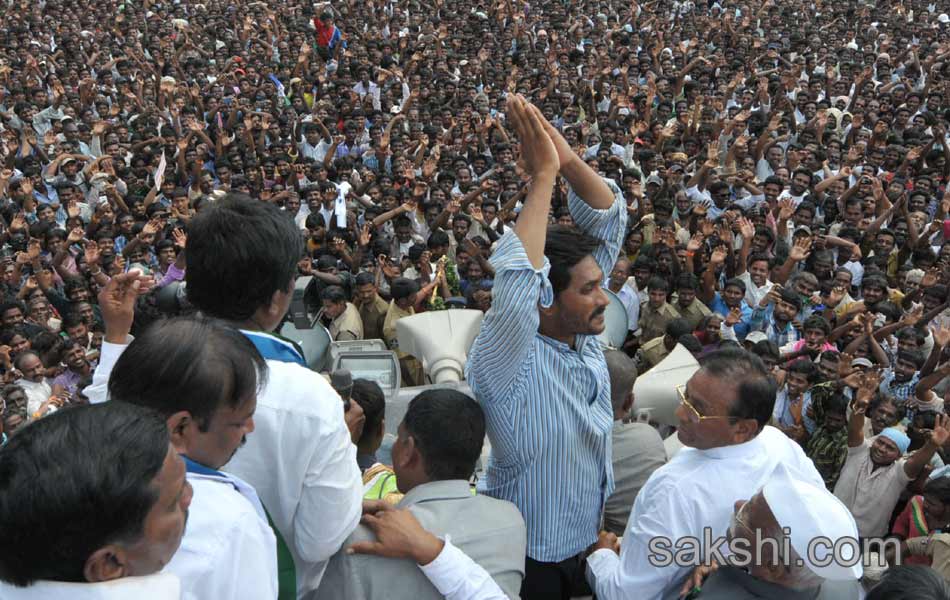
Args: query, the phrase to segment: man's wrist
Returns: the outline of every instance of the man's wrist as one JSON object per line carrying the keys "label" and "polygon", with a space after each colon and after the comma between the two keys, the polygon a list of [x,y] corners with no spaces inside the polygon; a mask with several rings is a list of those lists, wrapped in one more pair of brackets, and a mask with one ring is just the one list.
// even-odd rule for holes
{"label": "man's wrist", "polygon": [[425,535],[415,542],[412,549],[412,558],[420,565],[424,566],[429,564],[437,558],[442,551],[445,545],[444,541],[433,535],[425,531]]}
{"label": "man's wrist", "polygon": [[112,344],[123,345],[127,344],[131,326],[127,327],[111,327],[107,325],[104,338],[104,341]]}

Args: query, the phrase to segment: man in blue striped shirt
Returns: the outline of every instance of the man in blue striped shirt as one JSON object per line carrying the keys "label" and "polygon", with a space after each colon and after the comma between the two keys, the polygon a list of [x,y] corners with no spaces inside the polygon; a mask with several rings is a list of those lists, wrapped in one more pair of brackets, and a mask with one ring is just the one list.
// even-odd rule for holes
{"label": "man in blue striped shirt", "polygon": [[[533,180],[515,227],[501,238],[491,261],[496,271],[492,304],[473,346],[467,366],[467,379],[485,412],[492,453],[483,484],[486,494],[513,502],[523,512],[528,532],[527,555],[522,596],[523,600],[569,598],[573,584],[583,579],[580,554],[596,541],[604,502],[614,489],[610,452],[612,411],[606,363],[596,337],[604,328],[604,312],[609,300],[600,285],[616,260],[624,237],[627,212],[620,190],[586,165],[534,106],[514,94],[508,99],[507,116],[521,143],[521,157]],[[577,227],[548,227],[552,191],[558,172],[570,183],[569,206]]]}

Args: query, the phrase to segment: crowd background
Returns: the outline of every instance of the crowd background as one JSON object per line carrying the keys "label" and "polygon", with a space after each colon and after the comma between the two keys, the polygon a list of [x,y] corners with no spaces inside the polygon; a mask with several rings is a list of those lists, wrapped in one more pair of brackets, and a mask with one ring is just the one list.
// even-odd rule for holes
{"label": "crowd background", "polygon": [[[0,48],[0,266],[0,348],[4,435],[70,404],[82,404],[98,360],[105,326],[96,294],[114,277],[135,268],[152,279],[136,310],[135,333],[162,315],[158,290],[184,278],[189,221],[232,191],[280,207],[306,241],[296,269],[316,279],[323,320],[334,340],[381,338],[398,351],[394,322],[415,312],[458,306],[491,310],[495,243],[515,225],[531,183],[505,103],[515,93],[533,103],[583,161],[622,192],[627,215],[622,252],[603,283],[621,299],[630,321],[623,349],[643,374],[680,344],[700,358],[725,347],[745,346],[770,366],[778,389],[772,422],[805,450],[832,491],[842,477],[860,489],[862,478],[846,468],[855,414],[868,413],[868,435],[894,428],[891,463],[943,436],[950,338],[950,200],[944,196],[950,169],[950,7],[924,2],[678,1],[357,1],[328,3],[209,1],[80,4],[58,0],[4,3]],[[946,472],[947,450],[941,445],[873,510],[842,491],[865,537],[895,532],[905,538],[941,531],[950,494],[930,487]],[[566,178],[556,180],[550,222],[573,227]],[[426,383],[418,360],[400,352],[404,384]],[[617,534],[634,500],[626,495]]]}

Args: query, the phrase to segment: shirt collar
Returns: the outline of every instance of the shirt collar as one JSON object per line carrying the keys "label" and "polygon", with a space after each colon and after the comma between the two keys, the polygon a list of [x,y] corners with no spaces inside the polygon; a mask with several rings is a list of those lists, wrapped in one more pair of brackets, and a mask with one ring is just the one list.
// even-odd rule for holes
{"label": "shirt collar", "polygon": [[472,494],[468,480],[454,479],[428,482],[418,485],[407,492],[399,503],[399,507],[405,507],[423,502],[437,500],[470,498]]}
{"label": "shirt collar", "polygon": [[762,431],[753,439],[743,443],[706,449],[697,449],[695,450],[705,457],[713,459],[729,459],[762,452],[766,451],[759,440]]}

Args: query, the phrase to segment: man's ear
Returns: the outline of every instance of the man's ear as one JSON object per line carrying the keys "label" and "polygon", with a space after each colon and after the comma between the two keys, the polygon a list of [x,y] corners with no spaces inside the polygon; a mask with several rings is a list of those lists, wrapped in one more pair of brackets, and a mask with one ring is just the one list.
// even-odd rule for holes
{"label": "man's ear", "polygon": [[627,395],[622,406],[622,410],[624,415],[629,414],[634,404],[634,395],[632,389]]}
{"label": "man's ear", "polygon": [[187,455],[189,447],[193,439],[198,432],[198,424],[188,411],[178,411],[167,418],[166,423],[168,427],[170,435],[170,440],[174,448],[177,453]]}
{"label": "man's ear", "polygon": [[126,555],[123,549],[114,545],[107,545],[93,552],[87,559],[84,565],[83,572],[86,582],[95,583],[114,580],[130,575],[128,568]]}
{"label": "man's ear", "polygon": [[422,460],[422,456],[412,436],[407,436],[404,448],[400,455],[399,465],[403,470],[411,468],[421,467]]}
{"label": "man's ear", "polygon": [[284,298],[293,293],[294,285],[292,280],[287,290],[277,290],[272,295],[270,301],[267,305],[258,307],[253,315],[252,320],[262,328],[264,324],[275,323],[279,324],[285,315],[280,308],[284,303]]}
{"label": "man's ear", "polygon": [[754,419],[749,418],[747,419],[742,419],[737,421],[735,428],[734,440],[738,443],[740,443],[751,440],[758,434],[759,430],[758,422]]}

